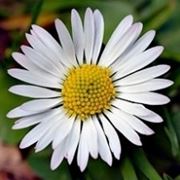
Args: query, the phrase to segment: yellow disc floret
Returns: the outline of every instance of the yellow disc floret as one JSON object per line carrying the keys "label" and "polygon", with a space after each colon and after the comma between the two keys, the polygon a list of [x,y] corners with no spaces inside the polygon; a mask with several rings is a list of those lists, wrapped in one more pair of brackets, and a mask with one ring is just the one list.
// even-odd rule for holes
{"label": "yellow disc floret", "polygon": [[105,68],[97,65],[89,65],[85,64],[79,67],[70,69],[66,79],[64,81],[62,90],[63,104],[64,108],[66,109],[68,113],[79,116],[81,120],[85,119],[91,115],[102,112],[104,110],[109,108],[110,106],[111,101],[115,95],[115,90],[110,74],[111,73],[109,68]]}

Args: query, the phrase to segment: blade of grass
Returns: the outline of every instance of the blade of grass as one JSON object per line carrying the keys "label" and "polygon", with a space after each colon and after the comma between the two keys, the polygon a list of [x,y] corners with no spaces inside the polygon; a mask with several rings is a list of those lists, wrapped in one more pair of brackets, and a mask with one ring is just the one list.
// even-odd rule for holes
{"label": "blade of grass", "polygon": [[155,169],[151,164],[147,158],[143,150],[141,149],[139,149],[133,153],[132,156],[133,162],[137,168],[138,169],[149,179],[152,180],[162,180],[162,179],[158,173]]}
{"label": "blade of grass", "polygon": [[166,174],[163,174],[163,180],[173,180],[173,178],[172,178]]}
{"label": "blade of grass", "polygon": [[[175,2],[174,0],[167,0],[167,1],[161,8],[161,3],[165,2],[163,0],[160,4],[157,0],[156,1],[152,1],[152,8],[151,9],[149,9],[151,13],[144,22],[145,29],[144,27],[144,29],[145,31],[149,29],[157,29],[159,28],[169,19],[173,12],[175,8],[176,3]],[[158,10],[157,8],[155,11],[152,11],[152,9],[153,7],[153,10],[156,6],[160,6]]]}
{"label": "blade of grass", "polygon": [[132,164],[130,160],[128,159],[130,158],[125,158],[123,162],[121,167],[121,171],[123,178],[123,180],[132,180],[130,179],[134,180],[138,180],[136,174],[136,173]]}
{"label": "blade of grass", "polygon": [[179,146],[178,140],[175,129],[174,129],[171,118],[170,119],[170,115],[167,109],[164,109],[165,115],[165,119],[167,123],[167,127],[164,128],[166,134],[169,139],[169,140],[171,144],[172,155],[175,157],[178,155],[180,149]]}
{"label": "blade of grass", "polygon": [[[25,32],[29,31],[31,24],[33,24],[37,21],[38,17],[40,14],[43,3],[44,0],[37,0],[32,9],[32,17],[31,22],[25,31]],[[24,38],[24,31],[20,33],[19,33],[14,40],[12,44],[11,49],[13,51],[17,50],[21,43]]]}
{"label": "blade of grass", "polygon": [[31,24],[37,23],[36,22],[41,12],[42,7],[44,0],[38,0],[35,4],[32,9],[32,15]]}

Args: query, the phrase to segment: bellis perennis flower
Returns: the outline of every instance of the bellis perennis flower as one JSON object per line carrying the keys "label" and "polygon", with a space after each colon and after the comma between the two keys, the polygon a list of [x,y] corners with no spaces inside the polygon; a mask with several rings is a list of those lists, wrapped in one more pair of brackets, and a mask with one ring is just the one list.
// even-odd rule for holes
{"label": "bellis perennis flower", "polygon": [[99,155],[104,161],[110,165],[112,164],[112,156],[119,160],[121,152],[121,146],[119,136],[117,132],[119,132],[131,142],[136,145],[141,146],[142,144],[138,134],[150,135],[154,132],[143,122],[146,121],[156,123],[162,122],[162,118],[157,114],[148,109],[142,104],[151,105],[161,105],[169,102],[169,98],[153,91],[162,89],[172,85],[172,81],[164,79],[158,77],[167,72],[171,68],[167,65],[158,65],[146,67],[151,63],[163,52],[163,46],[157,46],[147,49],[156,34],[153,30],[147,32],[138,39],[142,30],[142,22],[133,23],[133,17],[130,15],[124,18],[119,24],[113,33],[104,49],[102,50],[102,45],[104,29],[104,22],[102,14],[98,10],[92,11],[89,7],[85,13],[83,24],[77,10],[72,10],[71,18],[72,34],[71,36],[66,27],[61,20],[55,19],[55,25],[60,43],[58,43],[45,29],[33,24],[29,34],[25,34],[30,46],[21,46],[22,53],[17,52],[13,53],[13,57],[24,69],[15,68],[8,70],[8,73],[15,78],[30,84],[15,85],[10,88],[10,92],[23,96],[26,96],[34,99],[27,102],[12,110],[8,114],[8,118],[18,118],[12,129],[19,129],[36,125],[21,141],[20,148],[25,148],[35,143],[35,151],[39,152],[51,144],[53,149],[51,161],[51,169],[56,169],[65,157],[70,165],[77,151],[77,163],[81,171],[85,169],[88,162],[89,156],[96,159]]}

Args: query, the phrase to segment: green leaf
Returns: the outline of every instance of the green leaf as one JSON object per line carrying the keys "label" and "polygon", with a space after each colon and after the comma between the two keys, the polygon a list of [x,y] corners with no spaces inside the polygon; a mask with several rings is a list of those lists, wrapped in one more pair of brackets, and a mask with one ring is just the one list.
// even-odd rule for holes
{"label": "green leaf", "polygon": [[151,29],[155,29],[157,30],[159,28],[169,19],[175,8],[175,4],[174,1],[168,0],[156,0],[152,1],[149,2],[151,2],[147,7],[143,9],[142,13],[139,15],[141,18],[141,20],[143,20],[145,28],[144,29],[145,31]]}
{"label": "green leaf", "polygon": [[165,50],[163,54],[162,53],[163,57],[170,59],[175,60],[179,62],[180,62],[180,53],[179,49],[180,39],[180,18],[179,13],[180,5],[180,1],[172,1],[170,2],[175,3],[175,8],[171,17],[163,27],[160,31],[157,37],[157,39],[161,45],[162,44],[165,48]]}
{"label": "green leaf", "polygon": [[42,6],[43,4],[43,0],[38,0],[33,4],[31,12],[32,15],[31,22],[25,31],[25,32],[17,32],[19,33],[15,36],[13,41],[11,47],[12,52],[17,50],[18,48],[19,50],[19,47],[25,36],[25,33],[26,32],[28,32],[30,28],[31,24],[37,23],[35,22],[37,21],[39,14],[40,16]]}
{"label": "green leaf", "polygon": [[151,164],[147,158],[143,150],[139,148],[137,151],[133,152],[132,157],[134,165],[135,163],[136,168],[140,170],[142,174],[143,173],[148,179],[153,180],[162,180],[162,179],[155,169]]}
{"label": "green leaf", "polygon": [[176,133],[179,144],[180,142],[180,133],[179,128],[180,130],[180,112],[174,112],[174,115],[172,116],[173,126],[174,124],[174,129]]}
{"label": "green leaf", "polygon": [[87,177],[92,180],[111,180],[109,179],[118,180],[123,180],[123,179],[119,170],[119,166],[115,167],[114,166],[110,167],[104,162],[101,160],[90,160],[88,163],[87,173]]}
{"label": "green leaf", "polygon": [[180,175],[179,175],[173,180],[180,180]]}
{"label": "green leaf", "polygon": [[178,140],[175,129],[174,128],[172,119],[169,117],[171,117],[168,111],[167,110],[166,108],[165,111],[165,119],[167,123],[167,127],[165,127],[165,130],[166,134],[168,137],[171,144],[172,155],[175,157],[178,155],[180,149],[179,146]]}
{"label": "green leaf", "polygon": [[177,138],[178,143],[179,145],[179,149],[178,153],[175,158],[176,161],[179,162],[180,162],[180,130],[179,132],[180,126],[180,112],[174,112],[174,114],[172,116],[172,121],[173,125]]}
{"label": "green leaf", "polygon": [[123,180],[132,180],[130,179],[134,180],[138,180],[136,174],[136,173],[133,166],[131,162],[128,158],[125,158],[123,162],[122,161],[121,171],[123,178]]}
{"label": "green leaf", "polygon": [[163,174],[163,180],[173,180],[173,178],[172,178],[168,175],[167,174]]}
{"label": "green leaf", "polygon": [[37,23],[36,22],[38,17],[41,11],[41,10],[44,0],[37,0],[35,3],[35,4],[32,9],[32,15],[31,24]]}

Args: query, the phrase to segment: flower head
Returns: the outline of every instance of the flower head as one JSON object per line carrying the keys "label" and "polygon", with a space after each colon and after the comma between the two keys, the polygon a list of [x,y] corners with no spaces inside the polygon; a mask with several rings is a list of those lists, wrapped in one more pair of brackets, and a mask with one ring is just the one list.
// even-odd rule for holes
{"label": "flower head", "polygon": [[56,169],[65,157],[70,165],[77,150],[77,163],[82,172],[86,167],[88,162],[89,156],[96,158],[99,156],[110,165],[112,164],[112,154],[116,159],[120,159],[121,149],[120,141],[117,131],[123,135],[134,144],[139,146],[142,144],[138,133],[146,135],[150,135],[154,132],[142,121],[147,121],[157,123],[162,121],[162,118],[157,114],[146,108],[143,104],[152,105],[159,105],[169,103],[169,98],[153,91],[162,89],[172,85],[172,81],[164,79],[158,77],[169,71],[169,65],[158,65],[150,67],[145,67],[152,63],[163,51],[163,46],[158,46],[147,49],[156,34],[153,30],[147,32],[138,39],[142,30],[142,23],[133,23],[133,17],[130,15],[124,18],[119,24],[113,33],[104,49],[102,51],[102,45],[104,29],[104,23],[103,18],[99,10],[92,11],[89,7],[85,12],[84,23],[82,23],[81,19],[76,10],[72,10],[71,18],[72,32],[72,37],[66,27],[60,19],[55,20],[55,25],[60,43],[58,43],[45,29],[33,24],[30,34],[26,34],[26,38],[31,46],[21,46],[22,53],[17,52],[13,53],[13,57],[24,69],[17,68],[8,70],[8,72],[11,76],[29,84],[15,85],[10,88],[10,92],[23,96],[34,98],[7,113],[9,118],[18,118],[12,129],[24,128],[36,125],[21,141],[20,148],[25,148],[35,143],[35,151],[39,152],[52,143],[53,152],[51,160],[51,168]]}

